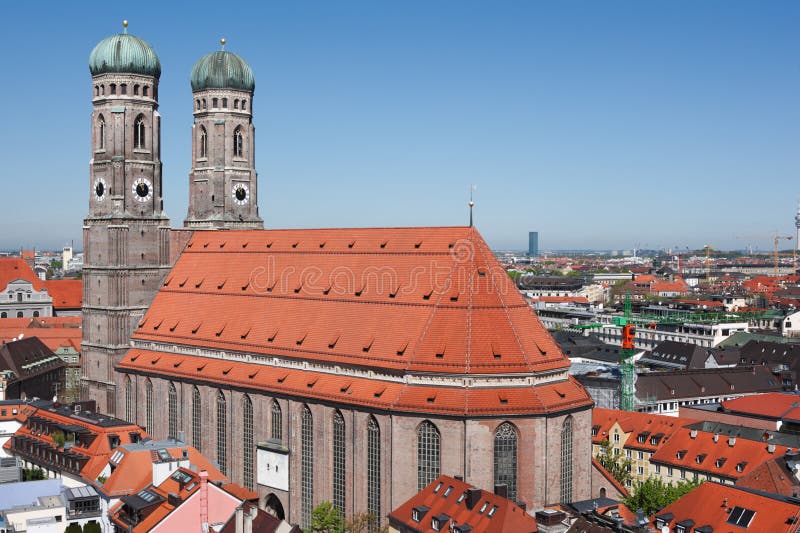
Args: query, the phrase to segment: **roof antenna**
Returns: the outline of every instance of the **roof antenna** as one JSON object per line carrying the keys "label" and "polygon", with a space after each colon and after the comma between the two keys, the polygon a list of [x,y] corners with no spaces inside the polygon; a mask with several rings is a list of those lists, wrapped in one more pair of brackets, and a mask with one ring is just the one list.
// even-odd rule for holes
{"label": "roof antenna", "polygon": [[225,48],[226,42],[227,42],[225,38],[221,38],[220,40],[221,50],[224,51],[224,46]]}
{"label": "roof antenna", "polygon": [[475,203],[473,200],[473,192],[477,189],[477,185],[472,184],[469,189],[470,191],[470,199],[468,204],[469,206],[469,227],[473,227],[473,210]]}
{"label": "roof antenna", "polygon": [[128,21],[127,20],[123,20],[122,24],[123,26],[123,33],[126,34],[127,34]]}

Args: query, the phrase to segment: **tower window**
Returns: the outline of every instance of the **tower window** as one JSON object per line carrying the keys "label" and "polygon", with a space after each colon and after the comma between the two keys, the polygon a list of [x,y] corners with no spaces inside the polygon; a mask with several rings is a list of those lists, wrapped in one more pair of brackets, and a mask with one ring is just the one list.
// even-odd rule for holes
{"label": "tower window", "polygon": [[99,86],[95,86],[95,96],[99,96],[100,92],[99,91]]}
{"label": "tower window", "polygon": [[240,100],[236,99],[234,101],[234,109],[238,109],[239,107],[239,101]]}
{"label": "tower window", "polygon": [[143,96],[147,97],[148,95],[149,97],[149,87],[147,86],[143,86]]}
{"label": "tower window", "polygon": [[212,108],[217,108],[218,106],[218,98],[213,98],[212,101]]}
{"label": "tower window", "polygon": [[222,98],[222,108],[227,109],[228,107],[228,99],[226,98]]}
{"label": "tower window", "polygon": [[243,99],[242,101],[241,108],[243,110],[247,109],[246,108],[246,100]]}
{"label": "tower window", "polygon": [[126,411],[126,420],[132,422],[133,420],[133,397],[132,384],[130,376],[126,376],[125,383],[125,397],[126,403],[125,407]]}
{"label": "tower window", "polygon": [[234,156],[239,157],[243,157],[243,138],[242,131],[241,127],[237,127],[234,132],[233,136],[234,148]]}
{"label": "tower window", "polygon": [[115,93],[116,95],[116,84],[110,84],[110,94],[114,95]]}
{"label": "tower window", "polygon": [[566,503],[571,503],[573,498],[573,420],[571,416],[568,416],[563,423],[561,435],[561,472],[560,501]]}
{"label": "tower window", "polygon": [[137,84],[135,84],[133,88],[133,94],[138,96],[139,94],[139,90],[140,86]]}
{"label": "tower window", "polygon": [[207,109],[207,103],[205,99],[202,99],[202,107],[203,109]]}
{"label": "tower window", "polygon": [[105,95],[105,87],[106,86],[102,85],[100,87],[100,95]]}
{"label": "tower window", "polygon": [[136,120],[134,124],[134,148],[141,149],[145,149],[145,127],[143,115],[139,115]]}
{"label": "tower window", "polygon": [[120,87],[120,92],[122,95],[126,95],[127,93],[127,84],[121,84]]}
{"label": "tower window", "polygon": [[199,110],[201,109],[201,103],[199,99],[197,100],[196,101],[196,109]]}
{"label": "tower window", "polygon": [[101,114],[98,121],[98,148],[102,150],[105,148],[105,123],[104,118]]}
{"label": "tower window", "polygon": [[207,131],[202,125],[200,128],[199,151],[199,158],[203,158],[207,157]]}

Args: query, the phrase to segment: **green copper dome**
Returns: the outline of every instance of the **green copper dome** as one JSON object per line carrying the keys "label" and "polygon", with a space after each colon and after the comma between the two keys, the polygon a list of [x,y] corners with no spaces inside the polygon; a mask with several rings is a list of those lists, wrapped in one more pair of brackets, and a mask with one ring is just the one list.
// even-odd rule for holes
{"label": "green copper dome", "polygon": [[140,38],[126,33],[122,33],[107,38],[98,43],[91,53],[89,59],[89,66],[92,76],[108,73],[125,73],[145,75],[159,78],[161,71],[160,61],[154,50],[147,42]]}
{"label": "green copper dome", "polygon": [[191,78],[191,85],[193,92],[207,89],[236,89],[254,92],[255,83],[253,73],[249,66],[240,56],[223,50],[211,53],[201,58],[192,69]]}

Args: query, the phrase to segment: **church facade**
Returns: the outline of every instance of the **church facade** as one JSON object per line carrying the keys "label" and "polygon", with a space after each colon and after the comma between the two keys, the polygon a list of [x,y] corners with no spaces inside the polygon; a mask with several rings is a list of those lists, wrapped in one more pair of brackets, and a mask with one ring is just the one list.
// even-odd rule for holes
{"label": "church facade", "polygon": [[[213,459],[232,480],[258,491],[266,508],[307,528],[313,507],[327,500],[349,517],[367,512],[385,524],[385,515],[442,474],[457,476],[474,485],[500,491],[530,507],[589,498],[592,400],[568,372],[569,362],[512,283],[474,227],[264,230],[258,214],[252,119],[254,80],[250,67],[237,55],[222,50],[200,58],[191,75],[194,117],[189,211],[182,230],[171,230],[160,209],[160,161],[156,150],[158,58],[137,48],[141,40],[125,33],[109,38],[123,43],[105,51],[102,41],[91,55],[94,95],[90,212],[85,222],[86,275],[84,339],[84,391],[103,409],[146,427],[155,437],[182,437]],[[98,139],[99,126],[108,122],[107,139]],[[146,145],[136,145],[141,119]],[[146,83],[150,88],[148,100],[140,92]]]}

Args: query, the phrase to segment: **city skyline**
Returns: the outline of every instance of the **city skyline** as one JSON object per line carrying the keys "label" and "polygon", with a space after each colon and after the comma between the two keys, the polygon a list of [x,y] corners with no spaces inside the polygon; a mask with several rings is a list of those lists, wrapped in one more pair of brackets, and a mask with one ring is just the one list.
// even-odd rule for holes
{"label": "city skyline", "polygon": [[432,225],[466,225],[469,184],[477,183],[475,222],[494,249],[525,249],[528,230],[539,230],[542,249],[701,248],[706,241],[717,249],[770,248],[770,242],[738,241],[738,234],[792,234],[798,194],[796,140],[800,134],[798,44],[792,30],[800,19],[800,7],[788,2],[747,5],[676,3],[644,6],[631,3],[585,8],[509,2],[499,7],[473,3],[389,6],[353,2],[341,5],[267,5],[208,15],[214,6],[199,4],[190,12],[146,2],[133,9],[112,8],[100,16],[85,6],[11,7],[3,32],[24,53],[8,54],[4,66],[15,73],[0,89],[3,102],[28,102],[9,106],[2,136],[6,190],[22,181],[0,224],[0,248],[56,248],[73,239],[78,249],[88,190],[90,81],[86,60],[93,45],[103,37],[121,31],[121,19],[131,20],[130,32],[149,41],[161,58],[160,111],[163,116],[164,207],[176,227],[186,215],[192,114],[188,73],[199,57],[217,49],[220,36],[252,65],[255,75],[254,121],[257,131],[256,167],[261,181],[260,209],[267,228]]}

